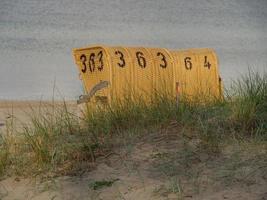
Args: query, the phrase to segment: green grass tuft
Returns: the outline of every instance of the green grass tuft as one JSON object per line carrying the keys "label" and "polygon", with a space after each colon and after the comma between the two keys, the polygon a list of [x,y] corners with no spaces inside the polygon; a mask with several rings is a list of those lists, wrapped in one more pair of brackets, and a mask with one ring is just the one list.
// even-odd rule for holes
{"label": "green grass tuft", "polygon": [[198,147],[201,152],[205,152],[209,154],[219,154],[225,138],[238,139],[242,140],[247,137],[254,138],[259,138],[265,142],[267,139],[267,73],[261,75],[257,73],[251,72],[249,74],[234,82],[232,86],[229,90],[225,99],[213,101],[207,103],[191,101],[181,100],[177,106],[175,99],[171,99],[167,96],[157,94],[151,103],[146,103],[141,99],[137,101],[130,98],[120,101],[114,102],[110,105],[104,106],[100,106],[96,109],[88,108],[84,114],[84,119],[79,120],[77,116],[70,111],[65,101],[59,105],[54,102],[50,105],[40,106],[40,109],[36,110],[32,109],[29,114],[31,124],[24,124],[23,129],[20,133],[13,134],[9,133],[11,129],[0,138],[0,174],[2,175],[15,173],[21,175],[32,175],[47,172],[58,174],[62,174],[71,173],[76,170],[81,171],[79,166],[94,162],[97,157],[101,155],[105,155],[107,149],[111,143],[106,143],[113,138],[120,137],[127,133],[143,134],[148,131],[159,129],[173,122],[177,123],[187,137],[199,139]]}

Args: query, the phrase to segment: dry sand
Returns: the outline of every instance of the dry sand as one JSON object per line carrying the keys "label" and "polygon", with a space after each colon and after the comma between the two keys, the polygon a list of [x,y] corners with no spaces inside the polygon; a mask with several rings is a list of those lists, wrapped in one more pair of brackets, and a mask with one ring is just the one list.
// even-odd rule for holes
{"label": "dry sand", "polygon": [[[251,183],[237,182],[228,186],[220,182],[220,180],[214,181],[210,175],[210,171],[200,164],[195,165],[196,160],[191,160],[189,164],[195,166],[195,168],[204,168],[196,178],[195,185],[183,176],[176,182],[174,178],[180,171],[176,171],[173,176],[167,173],[173,169],[168,169],[168,162],[164,169],[159,167],[162,165],[162,160],[156,159],[162,156],[163,161],[166,157],[164,155],[171,155],[181,151],[184,144],[179,132],[172,130],[178,130],[178,126],[170,129],[164,130],[164,133],[157,133],[149,134],[138,141],[121,146],[114,150],[114,153],[104,158],[98,158],[92,171],[73,176],[67,176],[45,179],[41,180],[37,178],[10,177],[0,182],[0,200],[51,200],[81,200],[85,199],[96,200],[114,200],[118,199],[131,200],[165,200],[170,199],[219,200],[223,200],[227,199],[232,200],[267,200],[267,183],[264,177],[259,176],[256,182]],[[40,106],[39,102],[2,102],[0,104],[0,118],[3,129],[5,121],[9,118],[11,113],[15,116],[21,118],[26,119],[25,110],[29,104],[36,109]],[[109,187],[103,187],[95,191],[90,185],[96,181],[101,181],[104,180],[117,180]],[[187,168],[181,168],[181,170],[186,172]]]}
{"label": "dry sand", "polygon": [[[0,100],[0,131],[4,134],[6,129],[8,128],[12,128],[18,130],[20,130],[24,123],[29,123],[29,119],[32,113],[38,113],[41,109],[45,108],[48,109],[52,109],[52,105],[56,106],[60,106],[64,103],[61,101],[53,101],[55,102],[49,101],[22,101]],[[76,112],[77,107],[75,101],[68,101],[66,103],[71,112]]]}

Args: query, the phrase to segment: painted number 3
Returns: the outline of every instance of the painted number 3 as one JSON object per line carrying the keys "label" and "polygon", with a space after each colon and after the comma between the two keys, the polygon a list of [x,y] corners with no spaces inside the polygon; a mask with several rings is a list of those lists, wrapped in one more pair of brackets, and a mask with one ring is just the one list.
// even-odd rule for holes
{"label": "painted number 3", "polygon": [[125,68],[125,61],[123,53],[120,51],[115,51],[115,55],[119,55],[120,62],[117,63],[119,67],[123,68],[124,66]]}
{"label": "painted number 3", "polygon": [[160,52],[159,53],[158,51],[157,56],[161,57],[161,61],[164,63],[162,64],[161,62],[160,66],[160,67],[165,68],[167,67],[167,63],[166,58],[164,54]]}

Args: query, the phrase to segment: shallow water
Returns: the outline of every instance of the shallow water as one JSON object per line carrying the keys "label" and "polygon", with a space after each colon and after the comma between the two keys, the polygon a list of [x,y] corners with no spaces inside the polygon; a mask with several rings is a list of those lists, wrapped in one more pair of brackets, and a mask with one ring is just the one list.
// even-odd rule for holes
{"label": "shallow water", "polygon": [[0,0],[0,99],[50,99],[54,90],[58,99],[61,95],[68,99],[75,99],[82,91],[82,86],[78,78],[78,73],[71,54],[72,48],[101,43],[109,45],[149,46],[164,47],[174,49],[197,47],[209,47],[215,49],[219,57],[221,74],[226,85],[233,79],[244,73],[251,67],[258,71],[267,70],[267,0],[235,0],[231,1],[221,0],[214,1],[206,0],[195,1],[191,0],[168,1],[152,0],[142,1],[100,0],[96,1],[74,0]]}

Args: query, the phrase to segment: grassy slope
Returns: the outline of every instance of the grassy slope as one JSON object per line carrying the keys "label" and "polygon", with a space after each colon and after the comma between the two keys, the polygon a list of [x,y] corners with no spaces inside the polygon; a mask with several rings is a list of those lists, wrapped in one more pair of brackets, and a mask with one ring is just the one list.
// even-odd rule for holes
{"label": "grassy slope", "polygon": [[[159,170],[169,178],[178,177],[184,175],[192,177],[200,172],[196,170],[201,162],[208,166],[219,166],[212,168],[211,173],[214,178],[219,177],[227,183],[232,182],[239,176],[246,177],[252,174],[266,171],[267,163],[267,74],[261,75],[254,73],[250,74],[233,83],[232,87],[226,92],[225,99],[206,104],[189,103],[181,100],[177,108],[176,102],[160,96],[151,104],[147,105],[142,102],[134,103],[130,101],[119,103],[110,107],[88,112],[83,122],[79,121],[77,117],[71,113],[65,103],[60,106],[50,105],[44,106],[39,110],[30,112],[31,125],[24,125],[23,131],[13,134],[12,119],[8,124],[6,133],[2,134],[0,140],[0,173],[3,178],[12,174],[28,176],[41,174],[51,176],[63,174],[72,174],[82,169],[86,171],[98,157],[107,155],[126,138],[133,140],[141,140],[145,134],[153,132],[167,132],[171,126],[172,132],[180,134],[179,140],[184,141],[183,148],[176,152],[157,154],[154,159],[157,164],[154,169]],[[252,169],[244,173],[240,169],[248,166]],[[226,159],[223,155],[226,150],[231,152]],[[191,169],[191,175],[186,173],[187,168]],[[222,158],[216,159],[212,162],[209,158]],[[192,148],[191,142],[195,144]],[[193,164],[198,160],[197,165]]]}

